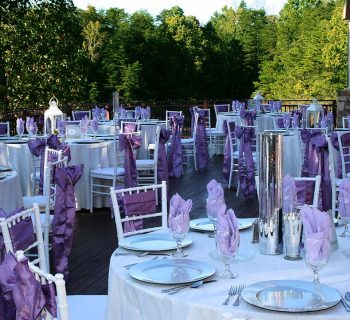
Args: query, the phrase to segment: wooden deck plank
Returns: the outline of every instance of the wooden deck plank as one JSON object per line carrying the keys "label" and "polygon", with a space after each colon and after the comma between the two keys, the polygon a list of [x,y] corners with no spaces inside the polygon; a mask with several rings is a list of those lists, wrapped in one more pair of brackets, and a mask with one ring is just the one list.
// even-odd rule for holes
{"label": "wooden deck plank", "polygon": [[[111,217],[109,208],[96,209],[93,215],[86,211],[77,213],[77,217],[75,225],[74,238],[72,251],[69,259],[70,277],[67,283],[67,290],[68,294],[107,294],[108,274],[110,256],[117,246],[117,239],[115,225],[114,221]],[[193,207],[191,211],[191,219],[193,219],[206,216],[205,204],[207,196],[206,185],[211,179],[215,179],[220,183],[222,180],[222,157],[215,157],[206,171],[195,172],[192,167],[185,169],[184,175],[180,178],[171,178],[170,183],[170,197],[177,192],[186,199],[191,198],[193,201]],[[237,198],[234,190],[230,190],[225,188],[225,199],[228,207],[233,209],[238,217],[256,217],[258,214],[258,203],[256,197],[248,200],[241,195]]]}

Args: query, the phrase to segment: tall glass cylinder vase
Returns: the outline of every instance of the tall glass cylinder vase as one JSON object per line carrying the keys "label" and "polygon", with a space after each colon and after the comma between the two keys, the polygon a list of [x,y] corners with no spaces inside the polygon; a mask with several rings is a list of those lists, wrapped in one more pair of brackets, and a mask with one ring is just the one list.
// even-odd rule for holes
{"label": "tall glass cylinder vase", "polygon": [[281,133],[264,131],[259,136],[260,155],[259,156],[259,193],[260,197],[259,202],[259,250],[261,254],[272,255],[282,254],[283,250],[282,217],[282,204],[283,182],[283,136]]}

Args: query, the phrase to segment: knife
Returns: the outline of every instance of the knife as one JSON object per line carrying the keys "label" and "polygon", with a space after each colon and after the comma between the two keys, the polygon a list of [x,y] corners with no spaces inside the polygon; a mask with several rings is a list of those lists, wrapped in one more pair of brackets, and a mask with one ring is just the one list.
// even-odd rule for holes
{"label": "knife", "polygon": [[[162,293],[168,293],[174,290],[176,290],[182,288],[188,287],[197,282],[197,281],[193,282],[192,282],[177,286],[166,289],[161,290]],[[215,282],[218,280],[214,279],[206,279],[208,280],[203,280],[202,279],[203,283],[202,285],[208,283]]]}

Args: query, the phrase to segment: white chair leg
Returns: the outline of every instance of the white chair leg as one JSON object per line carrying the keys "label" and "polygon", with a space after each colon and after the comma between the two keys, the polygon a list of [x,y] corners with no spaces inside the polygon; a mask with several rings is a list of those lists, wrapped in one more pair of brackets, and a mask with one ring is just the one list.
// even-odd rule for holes
{"label": "white chair leg", "polygon": [[93,177],[91,177],[90,180],[90,213],[93,213]]}

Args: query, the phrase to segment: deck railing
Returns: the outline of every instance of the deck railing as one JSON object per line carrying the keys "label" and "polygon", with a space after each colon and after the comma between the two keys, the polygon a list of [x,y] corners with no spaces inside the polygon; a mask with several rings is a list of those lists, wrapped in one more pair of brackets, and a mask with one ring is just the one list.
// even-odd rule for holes
{"label": "deck railing", "polygon": [[[205,109],[210,108],[211,112],[211,126],[214,127],[216,122],[215,112],[213,107],[214,103],[212,102],[203,102],[200,104],[178,104],[172,103],[151,105],[151,118],[164,119],[166,110],[181,111],[185,117],[184,130],[183,135],[186,136],[190,135],[191,123],[190,107],[197,106]],[[4,112],[0,113],[0,122],[5,121],[10,121],[11,133],[15,135],[16,119],[21,116],[24,120],[28,116],[34,117],[39,125],[39,132],[42,132],[43,120],[43,116],[45,109],[27,110],[29,109],[18,109],[14,111]],[[64,105],[59,108],[70,117],[72,110],[89,110],[97,105],[106,107],[110,111],[112,111],[112,107],[106,103],[86,103],[78,106]],[[282,111],[288,111],[297,110],[299,105],[311,104],[312,100],[282,100]],[[328,111],[332,111],[336,122],[337,105],[335,100],[319,100],[318,102]],[[226,102],[222,100],[223,103],[230,103],[229,99]],[[126,107],[126,109],[134,109],[134,107]]]}

